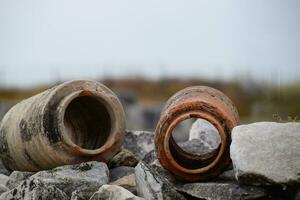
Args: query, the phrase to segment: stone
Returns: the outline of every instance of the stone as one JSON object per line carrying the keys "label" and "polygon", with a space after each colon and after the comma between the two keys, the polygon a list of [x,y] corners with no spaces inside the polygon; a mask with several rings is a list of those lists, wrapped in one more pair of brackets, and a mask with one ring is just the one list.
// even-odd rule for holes
{"label": "stone", "polygon": [[219,175],[218,179],[221,180],[230,181],[234,181],[236,180],[235,175],[235,171],[233,170],[228,170],[226,171],[225,171]]}
{"label": "stone", "polygon": [[3,164],[2,160],[0,158],[0,174],[3,174],[8,176],[9,174],[10,176],[10,171],[6,169],[6,168]]}
{"label": "stone", "polygon": [[21,182],[25,180],[34,174],[34,172],[25,172],[17,171],[13,171],[10,175],[8,181],[7,179],[6,185],[10,190],[18,186]]}
{"label": "stone", "polygon": [[33,200],[68,200],[69,198],[65,193],[53,185],[43,183],[43,182],[37,179],[33,179],[29,178],[21,183],[19,186],[11,190],[4,193],[0,195],[0,200],[20,200],[24,199]]}
{"label": "stone", "polygon": [[195,122],[196,118],[191,118],[184,120],[177,124],[174,128],[172,132],[172,136],[177,143],[181,143],[189,140],[189,131],[192,126],[193,123]]}
{"label": "stone", "polygon": [[71,200],[86,200],[85,196],[80,193],[80,192],[76,190],[72,192],[71,196]]}
{"label": "stone", "polygon": [[8,189],[5,185],[1,184],[0,185],[0,194],[4,193],[5,192],[9,191],[9,187]]}
{"label": "stone", "polygon": [[9,179],[9,177],[3,174],[0,174],[0,194],[1,194],[9,190],[9,189],[7,186],[6,188],[6,184]]}
{"label": "stone", "polygon": [[233,162],[233,166],[236,174],[237,180],[245,184],[256,185],[292,185],[300,183],[300,123],[285,123],[263,122],[239,126],[234,128],[232,134],[232,141],[230,149],[231,158]]}
{"label": "stone", "polygon": [[127,190],[119,186],[113,185],[103,185],[103,186],[99,188],[99,190],[95,193],[93,195],[90,199],[91,200],[143,200],[143,198],[138,197],[133,194]]}
{"label": "stone", "polygon": [[155,155],[155,152],[150,152],[144,157],[143,161],[151,167],[159,176],[163,180],[171,184],[173,188],[183,195],[187,199],[223,199],[257,199],[264,198],[268,195],[265,190],[257,187],[247,186],[249,187],[239,185],[235,178],[234,171],[230,170],[224,172],[218,177],[214,180],[210,180],[210,182],[196,183],[189,183],[189,184],[176,180],[174,176],[168,171],[163,168],[160,164]]}
{"label": "stone", "polygon": [[116,180],[129,175],[134,174],[134,168],[132,167],[122,166],[120,167],[114,168],[110,170],[110,176],[109,174],[110,180],[110,182],[116,181]]}
{"label": "stone", "polygon": [[137,191],[138,196],[140,196],[148,200],[171,200],[176,199],[181,200],[185,200],[185,199],[180,193],[176,191],[174,187],[166,180],[156,171],[152,168],[148,166],[145,163],[141,162],[135,167],[135,175],[136,179]]}
{"label": "stone", "polygon": [[114,168],[122,166],[135,167],[138,163],[139,162],[137,157],[130,151],[126,149],[123,149],[111,159],[108,164],[109,168]]}
{"label": "stone", "polygon": [[157,159],[155,151],[154,150],[145,155],[144,159],[141,161],[145,164],[150,167],[158,173],[162,178],[163,179],[167,180],[169,183],[174,184],[177,182],[176,178],[168,171],[162,167],[158,159]]}
{"label": "stone", "polygon": [[202,155],[207,153],[211,151],[212,149],[205,144],[207,143],[202,143],[204,142],[200,139],[193,139],[185,142],[179,143],[178,144],[183,150],[194,155]]}
{"label": "stone", "polygon": [[30,177],[32,179],[37,179],[47,185],[52,185],[63,191],[70,197],[72,196],[72,192],[76,190],[85,198],[88,198],[103,185],[108,183],[109,179],[109,172],[106,164],[101,162],[91,161],[92,162],[83,163],[75,165],[68,165],[55,168],[51,170],[41,171],[35,174]]}
{"label": "stone", "polygon": [[6,184],[9,179],[9,177],[3,174],[0,174],[0,184],[5,185],[6,185]]}
{"label": "stone", "polygon": [[202,183],[191,183],[183,184],[181,183],[176,185],[177,190],[182,194],[188,199],[215,200],[236,200],[245,199],[249,200],[262,199],[267,199],[268,195],[265,190],[257,187],[251,186],[241,186],[236,183],[232,182],[204,182]]}
{"label": "stone", "polygon": [[[200,139],[202,144],[209,149],[216,149],[220,145],[221,141],[218,131],[211,123],[206,120],[202,119],[197,119],[193,124],[190,130],[189,136],[189,140],[198,139]],[[209,152],[204,152],[207,153]]]}
{"label": "stone", "polygon": [[149,152],[153,150],[154,150],[154,134],[153,132],[141,131],[126,131],[125,135],[125,139],[123,144],[124,148],[128,149],[129,150],[140,159],[141,159]]}
{"label": "stone", "polygon": [[137,192],[136,189],[136,185],[135,174],[131,174],[127,176],[125,176],[115,181],[110,183],[110,185],[115,185],[120,186],[128,190],[134,194],[138,193]]}

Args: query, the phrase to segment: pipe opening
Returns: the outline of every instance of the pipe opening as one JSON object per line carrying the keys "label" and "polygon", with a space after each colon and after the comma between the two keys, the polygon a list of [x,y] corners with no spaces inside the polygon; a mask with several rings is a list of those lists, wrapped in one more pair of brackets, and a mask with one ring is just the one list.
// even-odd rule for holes
{"label": "pipe opening", "polygon": [[64,123],[66,130],[67,135],[73,143],[82,148],[90,150],[94,150],[99,148],[104,145],[108,138],[110,134],[111,130],[111,125],[112,121],[107,107],[102,102],[95,98],[90,96],[79,96],[72,100],[68,105],[65,112],[64,119]]}
{"label": "pipe opening", "polygon": [[196,118],[192,117],[184,120],[178,123],[173,130],[169,141],[169,145],[170,151],[173,157],[177,163],[186,168],[191,169],[195,169],[204,167],[210,164],[215,159],[218,154],[220,147],[221,143],[221,139],[218,131],[216,127],[208,121],[204,119]]}

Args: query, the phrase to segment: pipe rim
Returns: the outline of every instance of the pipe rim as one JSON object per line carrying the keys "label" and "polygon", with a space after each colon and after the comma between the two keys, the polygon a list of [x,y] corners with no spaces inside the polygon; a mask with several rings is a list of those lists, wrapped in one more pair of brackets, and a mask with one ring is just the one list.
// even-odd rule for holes
{"label": "pipe rim", "polygon": [[[78,91],[67,96],[65,98],[61,103],[61,105],[63,105],[59,110],[59,115],[58,123],[62,123],[62,126],[59,126],[62,138],[62,142],[68,146],[74,149],[78,152],[84,155],[96,155],[102,152],[106,149],[112,144],[112,139],[115,137],[117,128],[116,123],[114,123],[115,119],[116,119],[116,115],[113,110],[110,101],[108,101],[107,97],[101,94],[92,92],[93,91],[78,90],[80,91]],[[71,102],[77,98],[79,97],[90,97],[96,100],[100,103],[104,105],[106,110],[108,111],[110,119],[110,124],[111,128],[110,129],[109,134],[102,146],[98,148],[94,149],[90,149],[84,148],[72,141],[65,131],[64,132],[66,125],[64,119],[66,111]]]}
{"label": "pipe rim", "polygon": [[[161,113],[160,119],[155,131],[155,147],[157,156],[162,166],[173,174],[177,179],[188,182],[203,181],[217,176],[229,166],[231,162],[229,151],[229,147],[231,142],[231,129],[238,124],[238,115],[235,107],[229,98],[221,92],[212,88],[204,86],[192,86],[179,91],[169,98]],[[174,150],[175,143],[174,140],[170,142],[172,131],[177,124],[186,119],[191,117],[204,119],[213,124],[215,128],[217,128],[221,141],[220,146],[216,149],[209,152],[211,153],[200,155],[204,157],[200,159],[198,164],[195,158],[195,161],[189,163],[191,156],[189,153],[187,157],[180,151]],[[179,160],[180,164],[175,160]]]}
{"label": "pipe rim", "polygon": [[[174,117],[168,126],[163,142],[164,142],[163,148],[164,146],[164,151],[166,154],[167,160],[179,171],[184,173],[193,174],[205,173],[217,165],[221,158],[223,156],[226,149],[226,140],[227,136],[226,135],[221,127],[220,123],[216,120],[210,115],[206,113],[197,111],[189,111],[183,114],[182,114],[175,118]],[[219,137],[220,135],[221,142],[219,146],[220,147],[217,151],[217,154],[215,159],[208,165],[204,167],[195,169],[191,169],[181,166],[176,160],[172,154],[170,150],[170,145],[169,141],[175,127],[181,122],[189,118],[193,118],[202,119],[206,120],[212,124],[218,131]],[[200,157],[201,157],[201,155],[199,156],[195,155],[195,158]]]}

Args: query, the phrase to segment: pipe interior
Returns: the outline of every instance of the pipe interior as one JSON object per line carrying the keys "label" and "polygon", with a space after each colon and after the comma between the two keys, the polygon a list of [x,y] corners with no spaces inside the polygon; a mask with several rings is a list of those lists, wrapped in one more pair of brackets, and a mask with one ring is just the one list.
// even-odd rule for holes
{"label": "pipe interior", "polygon": [[174,159],[180,165],[188,169],[196,169],[204,167],[208,165],[214,161],[218,154],[220,147],[221,143],[221,139],[218,131],[209,121],[202,119],[192,118],[188,118],[178,123],[173,130],[169,141],[169,145],[170,151]]}
{"label": "pipe interior", "polygon": [[101,102],[95,98],[90,96],[79,96],[72,100],[67,107],[65,112],[64,119],[64,123],[67,130],[67,134],[71,141],[78,146],[85,149],[92,150],[97,149],[104,145],[108,138],[110,134],[112,121],[108,110],[106,106]]}

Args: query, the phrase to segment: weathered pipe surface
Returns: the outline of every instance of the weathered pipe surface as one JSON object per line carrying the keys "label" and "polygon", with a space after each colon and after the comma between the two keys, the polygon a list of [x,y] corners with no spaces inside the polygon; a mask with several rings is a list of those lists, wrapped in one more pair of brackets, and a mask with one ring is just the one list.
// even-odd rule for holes
{"label": "weathered pipe surface", "polygon": [[[160,120],[156,128],[155,139],[156,153],[161,165],[175,175],[178,179],[189,182],[204,181],[216,177],[231,164],[229,149],[231,141],[231,130],[239,123],[239,119],[237,111],[230,99],[221,92],[213,88],[202,86],[195,86],[193,87],[189,87],[180,91],[170,98],[166,104],[161,114]],[[208,121],[217,128],[221,139],[221,144],[217,149],[204,155],[194,155],[184,151],[178,146],[172,136],[173,129],[182,121],[189,118],[201,118]]]}
{"label": "weathered pipe surface", "polygon": [[79,80],[77,81],[70,81],[54,87],[19,103],[6,113],[2,121],[0,127],[0,155],[6,167],[11,170],[34,171],[45,169],[50,169],[60,165],[73,164],[93,160],[107,162],[119,151],[124,139],[125,129],[125,116],[122,106],[117,97],[112,91],[100,83],[92,81]]}

